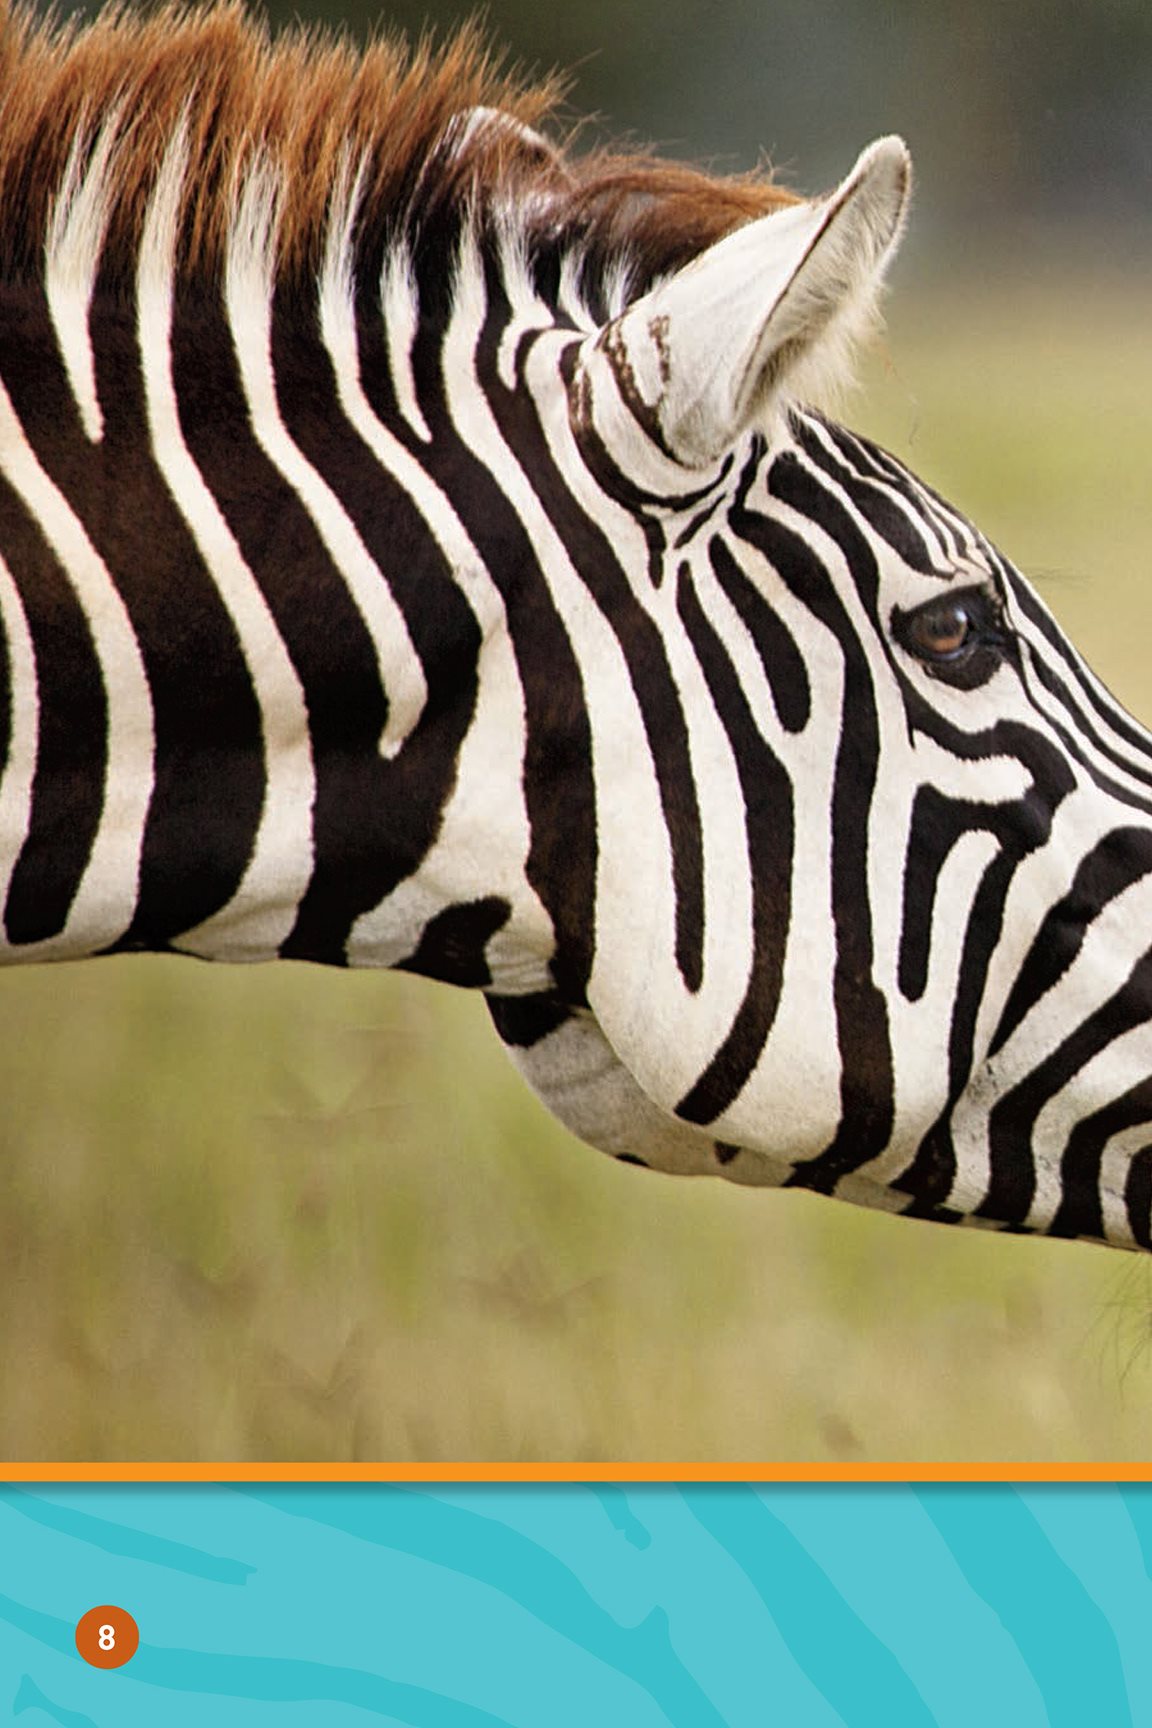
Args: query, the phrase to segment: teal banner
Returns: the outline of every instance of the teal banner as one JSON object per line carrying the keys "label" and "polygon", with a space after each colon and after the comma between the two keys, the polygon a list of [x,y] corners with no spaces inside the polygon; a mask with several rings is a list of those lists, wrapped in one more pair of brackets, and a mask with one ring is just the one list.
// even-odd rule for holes
{"label": "teal banner", "polygon": [[1111,1728],[1152,1723],[1152,1487],[1007,1485],[381,1486],[43,1486],[0,1489],[0,1720],[75,1728],[349,1728],[369,1720],[422,1728],[763,1728],[999,1728]]}

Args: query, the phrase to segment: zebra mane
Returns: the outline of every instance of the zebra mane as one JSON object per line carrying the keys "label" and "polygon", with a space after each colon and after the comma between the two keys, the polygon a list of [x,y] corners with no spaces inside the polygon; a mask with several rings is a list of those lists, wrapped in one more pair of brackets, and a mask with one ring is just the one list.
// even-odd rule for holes
{"label": "zebra mane", "polygon": [[177,275],[186,282],[219,277],[245,189],[256,176],[275,191],[274,274],[279,289],[313,288],[341,191],[356,280],[376,283],[391,247],[433,256],[463,221],[501,223],[533,256],[575,253],[588,277],[624,259],[632,288],[640,290],[746,220],[794,200],[762,174],[725,178],[637,153],[577,152],[544,139],[536,129],[554,117],[564,86],[554,75],[535,83],[501,67],[471,24],[439,48],[381,37],[362,50],[340,37],[300,26],[275,38],[235,0],[141,9],[115,4],[87,26],[40,19],[18,1],[0,0],[0,270],[6,279],[42,279],[46,255],[67,235],[112,291],[133,281],[150,203],[178,141],[182,168],[174,206]]}

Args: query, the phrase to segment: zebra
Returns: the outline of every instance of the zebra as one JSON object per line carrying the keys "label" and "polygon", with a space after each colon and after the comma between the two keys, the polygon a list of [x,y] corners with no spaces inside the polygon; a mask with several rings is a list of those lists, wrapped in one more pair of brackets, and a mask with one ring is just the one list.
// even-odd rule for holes
{"label": "zebra", "polygon": [[0,558],[0,956],[9,964],[134,951],[400,968],[484,993],[498,1033],[529,1084],[576,1136],[626,1162],[753,1185],[800,1187],[911,1217],[1149,1248],[1152,1199],[1152,745],[1092,675],[1023,577],[979,530],[892,456],[821,411],[872,324],[906,220],[911,166],[899,138],[877,140],[829,194],[800,199],[763,176],[721,178],[635,154],[580,154],[548,134],[556,90],[501,75],[468,31],[438,52],[290,34],[273,41],[230,0],[201,11],[111,12],[81,28],[6,9],[0,30]]}

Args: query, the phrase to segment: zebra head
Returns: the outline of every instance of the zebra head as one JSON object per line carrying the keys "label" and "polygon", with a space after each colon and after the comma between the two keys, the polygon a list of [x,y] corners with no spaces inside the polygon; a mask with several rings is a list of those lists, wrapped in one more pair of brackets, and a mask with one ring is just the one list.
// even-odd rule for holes
{"label": "zebra head", "polygon": [[599,796],[595,949],[583,1012],[496,1004],[496,1020],[524,1073],[575,1131],[621,1156],[663,1168],[808,1188],[916,1216],[1152,1247],[1152,957],[1145,932],[1152,903],[1149,739],[1094,680],[1026,581],[982,534],[888,454],[798,404],[869,320],[903,224],[910,174],[904,145],[889,138],[871,146],[836,192],[747,222],[585,335],[564,357],[572,484],[597,534],[568,540],[577,564],[610,563],[595,630],[576,622]]}
{"label": "zebra head", "polygon": [[878,142],[831,195],[814,201],[627,156],[566,158],[533,129],[549,98],[491,77],[466,41],[436,60],[270,41],[232,7],[159,12],[146,27],[116,8],[79,33],[21,18],[0,72],[0,962],[141,949],[405,968],[483,990],[518,1064],[558,1115],[593,1145],[660,1168],[805,1187],[916,1215],[1152,1246],[1152,995],[1142,930],[1152,889],[1149,739],[1093,681],[1027,584],[972,526],[885,453],[804,407],[869,321],[903,222],[910,173],[900,141]]}

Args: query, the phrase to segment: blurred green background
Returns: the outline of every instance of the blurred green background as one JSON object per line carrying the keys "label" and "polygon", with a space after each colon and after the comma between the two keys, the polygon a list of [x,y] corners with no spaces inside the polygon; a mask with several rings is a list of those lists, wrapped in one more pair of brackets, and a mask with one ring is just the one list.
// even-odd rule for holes
{"label": "blurred green background", "polygon": [[[1014,1239],[898,1221],[816,1198],[665,1178],[612,1163],[563,1134],[506,1064],[479,1002],[412,979],[287,966],[239,970],[145,957],[0,975],[0,1454],[9,1459],[909,1459],[1134,1459],[1152,1456],[1152,1262],[1088,1246]],[[502,0],[488,9],[494,34],[537,65],[577,64],[572,110],[599,109],[605,128],[738,168],[765,149],[799,188],[829,184],[874,133],[902,129],[919,164],[919,196],[907,254],[896,269],[888,326],[845,418],[879,438],[960,505],[1027,570],[1102,675],[1134,711],[1152,720],[1149,464],[1152,459],[1152,90],[1152,9],[1118,0],[1056,14],[1035,3],[943,9],[837,0],[542,7]],[[418,29],[426,9],[404,5],[391,16]],[[369,11],[350,2],[343,15],[362,29]]]}

